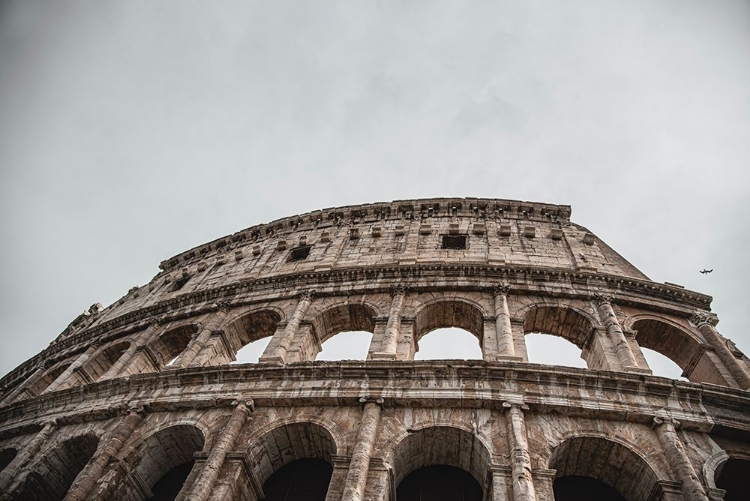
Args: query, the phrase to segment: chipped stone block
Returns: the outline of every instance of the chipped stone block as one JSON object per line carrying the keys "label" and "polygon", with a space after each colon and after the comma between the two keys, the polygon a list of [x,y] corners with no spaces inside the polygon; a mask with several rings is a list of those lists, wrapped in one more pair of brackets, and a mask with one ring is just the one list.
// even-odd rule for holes
{"label": "chipped stone block", "polygon": [[422,224],[420,227],[419,231],[420,235],[428,235],[432,233],[432,229],[431,225],[427,224]]}
{"label": "chipped stone block", "polygon": [[586,233],[583,238],[583,243],[587,245],[593,245],[595,239],[594,235],[590,233]]}
{"label": "chipped stone block", "polygon": [[523,227],[523,236],[527,238],[534,238],[536,234],[536,227],[531,225],[528,225]]}
{"label": "chipped stone block", "polygon": [[558,228],[552,228],[550,232],[550,236],[552,240],[561,240],[563,236],[563,232],[562,229]]}
{"label": "chipped stone block", "polygon": [[511,227],[509,224],[501,224],[498,231],[498,234],[503,237],[507,237],[511,235],[512,232]]}

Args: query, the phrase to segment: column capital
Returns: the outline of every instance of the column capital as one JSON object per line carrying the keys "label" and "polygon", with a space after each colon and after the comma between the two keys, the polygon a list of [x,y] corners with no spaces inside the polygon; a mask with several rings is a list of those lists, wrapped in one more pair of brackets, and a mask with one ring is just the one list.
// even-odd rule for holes
{"label": "column capital", "polygon": [[506,296],[506,298],[510,291],[510,285],[506,284],[501,284],[499,285],[494,285],[492,288],[492,292],[494,297],[499,296]]}
{"label": "column capital", "polygon": [[360,397],[359,399],[359,403],[364,407],[366,404],[370,403],[374,403],[381,407],[381,409],[383,408],[384,400],[383,398],[375,397]]}
{"label": "column capital", "polygon": [[718,323],[718,317],[714,313],[702,311],[696,311],[691,315],[690,320],[696,327],[700,327],[704,325],[708,325],[714,328]]}
{"label": "column capital", "polygon": [[138,402],[132,402],[125,406],[122,410],[121,414],[128,415],[134,413],[143,416],[147,413],[150,409],[149,405],[144,403]]}
{"label": "column capital", "polygon": [[253,399],[250,399],[246,401],[233,400],[230,405],[237,410],[245,410],[248,414],[255,411],[255,404]]}
{"label": "column capital", "polygon": [[522,410],[529,410],[529,407],[525,402],[521,401],[503,401],[502,404],[503,410],[508,410],[512,408],[512,407],[516,407]]}
{"label": "column capital", "polygon": [[604,293],[592,293],[591,296],[591,300],[598,306],[606,304],[612,305],[616,297],[612,294]]}
{"label": "column capital", "polygon": [[313,289],[307,289],[305,290],[301,290],[298,292],[298,296],[300,300],[304,300],[311,301],[317,292]]}
{"label": "column capital", "polygon": [[654,416],[652,422],[652,428],[657,428],[662,425],[666,424],[670,424],[676,429],[681,429],[681,422],[677,420],[668,416]]}
{"label": "column capital", "polygon": [[405,286],[401,284],[393,284],[395,285],[391,285],[390,295],[393,297],[400,296],[405,296],[409,291],[409,287]]}

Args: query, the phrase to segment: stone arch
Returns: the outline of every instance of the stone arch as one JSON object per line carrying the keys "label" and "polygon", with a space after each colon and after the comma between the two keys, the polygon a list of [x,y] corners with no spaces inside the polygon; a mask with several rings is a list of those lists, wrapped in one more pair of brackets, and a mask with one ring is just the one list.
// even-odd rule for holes
{"label": "stone arch", "polygon": [[647,501],[656,492],[660,492],[660,480],[656,469],[636,447],[632,444],[596,433],[586,434],[577,433],[565,438],[553,446],[548,462],[548,468],[556,470],[556,479],[563,477],[589,477],[599,481],[615,490],[628,501]]}
{"label": "stone arch", "polygon": [[517,313],[519,318],[523,320],[524,334],[535,332],[557,336],[567,339],[582,350],[592,331],[599,327],[599,322],[587,311],[576,306],[568,304],[558,304],[546,302],[541,302],[530,305]]}
{"label": "stone arch", "polygon": [[490,450],[482,440],[470,431],[454,425],[435,425],[431,424],[420,429],[412,429],[402,435],[390,452],[394,475],[394,489],[398,486],[408,475],[418,469],[426,466],[443,465],[456,467],[469,473],[482,486],[487,496],[491,457]]}
{"label": "stone arch", "polygon": [[165,366],[172,360],[183,352],[199,329],[199,326],[193,323],[189,323],[171,327],[148,344],[149,351],[152,356],[157,370],[161,369]]}
{"label": "stone arch", "polygon": [[99,443],[99,437],[92,433],[87,433],[69,438],[48,449],[33,464],[20,493],[20,499],[51,500],[61,500],[76,478],[97,450]]}
{"label": "stone arch", "polygon": [[265,427],[250,440],[249,454],[253,459],[254,470],[258,481],[261,485],[276,471],[287,464],[300,459],[321,459],[331,464],[333,456],[338,454],[339,446],[336,442],[334,435],[326,426],[310,421],[295,421],[284,423],[277,422]]}
{"label": "stone arch", "polygon": [[[194,461],[194,454],[203,451],[206,444],[206,436],[203,429],[193,422],[178,422],[167,423],[152,430],[135,445],[126,456],[126,461],[133,467],[125,478],[120,481],[114,493],[114,499],[136,499],[144,500],[152,497],[151,489],[164,477],[177,468]],[[188,485],[190,481],[189,476],[183,485]]]}
{"label": "stone arch", "polygon": [[240,314],[234,315],[225,322],[222,328],[233,351],[235,356],[237,352],[245,346],[253,342],[273,335],[282,319],[282,312],[274,308],[264,308],[249,311],[245,311]]}
{"label": "stone arch", "polygon": [[706,346],[704,342],[688,330],[667,319],[652,315],[639,315],[629,319],[628,324],[632,330],[636,331],[636,340],[641,347],[653,350],[665,356],[674,362],[682,369],[684,377],[693,382],[705,382],[727,386],[728,383],[717,366],[717,362],[713,360],[706,350]]}
{"label": "stone arch", "polygon": [[[717,483],[719,480],[723,469],[728,462],[733,461],[739,461],[744,463],[746,471],[750,464],[750,453],[743,450],[731,450],[722,450],[712,455],[706,460],[702,468],[702,472],[705,484],[712,489],[723,489]],[[732,492],[731,494],[739,494]]]}
{"label": "stone arch", "polygon": [[29,385],[25,388],[25,391],[33,396],[39,395],[56,380],[59,376],[63,374],[70,365],[76,360],[74,356],[56,364],[49,368],[41,377],[37,378],[33,381],[30,381]]}
{"label": "stone arch", "polygon": [[321,343],[342,332],[353,331],[365,331],[373,333],[378,309],[364,302],[346,303],[329,305],[313,317],[312,322]]}
{"label": "stone arch", "polygon": [[414,339],[416,343],[426,334],[438,328],[455,327],[468,331],[478,339],[481,345],[483,340],[484,320],[485,313],[483,308],[480,304],[462,297],[445,297],[423,303],[417,310],[414,317]]}
{"label": "stone arch", "polygon": [[131,346],[131,341],[127,340],[122,340],[112,343],[102,348],[93,355],[89,359],[81,368],[92,382],[96,382],[102,375],[106,373],[109,369],[124,353]]}

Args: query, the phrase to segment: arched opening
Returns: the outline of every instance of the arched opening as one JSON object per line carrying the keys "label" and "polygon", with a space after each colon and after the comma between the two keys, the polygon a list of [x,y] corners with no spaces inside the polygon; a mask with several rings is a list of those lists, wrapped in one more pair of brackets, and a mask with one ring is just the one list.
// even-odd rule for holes
{"label": "arched opening", "polygon": [[[584,348],[592,334],[594,327],[590,319],[580,312],[570,308],[551,306],[538,306],[527,311],[524,318],[524,332],[526,340],[532,344],[532,352],[536,351],[535,357],[539,357],[540,363],[547,363],[552,347],[560,348],[561,352],[553,358],[552,365],[563,365],[596,369],[600,364],[596,362],[591,363],[592,355],[594,360],[601,358],[597,353],[605,351],[600,346],[590,343],[588,352],[584,352]],[[556,341],[545,337],[538,341],[536,337],[529,337],[530,334],[536,335],[543,334],[554,336],[572,343],[578,350],[573,350],[568,343]],[[585,364],[579,363],[578,358],[585,360]],[[531,361],[532,353],[528,353]]]}
{"label": "arched opening", "polygon": [[553,486],[555,501],[599,501],[603,500],[612,501],[627,501],[618,491],[601,481],[592,477],[571,475],[562,477],[556,479]]}
{"label": "arched opening", "polygon": [[[637,454],[629,448],[619,443],[599,437],[575,437],[564,441],[552,451],[548,468],[557,470],[554,486],[556,501],[590,499],[594,500],[605,499],[632,501],[647,501],[657,483],[657,476],[651,467]],[[601,497],[602,493],[610,493],[612,497]],[[619,498],[612,494],[613,489]]]}
{"label": "arched opening", "polygon": [[[136,465],[128,475],[129,479],[121,481],[113,497],[115,499],[124,499],[143,500],[148,499],[173,500],[186,485],[193,467],[195,453],[202,451],[205,441],[203,433],[193,425],[176,425],[160,430],[145,438],[128,456],[128,463]],[[138,485],[147,487],[154,497],[144,495],[143,490],[137,488]]]}
{"label": "arched opening", "polygon": [[730,458],[717,468],[715,475],[717,487],[726,491],[723,501],[746,501],[750,492],[750,460],[733,458]]}
{"label": "arched opening", "polygon": [[97,381],[102,375],[106,373],[113,364],[120,358],[130,345],[128,341],[124,341],[110,346],[100,351],[91,358],[82,368],[92,381]]}
{"label": "arched opening", "polygon": [[[334,439],[328,430],[317,424],[305,422],[279,426],[265,433],[259,439],[251,441],[250,452],[252,462],[255,466],[255,475],[264,486],[270,480],[273,474],[279,472],[280,480],[276,479],[272,485],[278,485],[283,492],[284,485],[291,489],[297,489],[282,481],[291,472],[301,473],[302,468],[290,466],[290,470],[282,472],[283,468],[300,460],[318,460],[331,468],[331,457],[337,454],[337,449]],[[325,490],[321,499],[325,499],[325,495],[330,479],[330,473],[326,473]],[[322,468],[319,462],[300,463],[302,467],[311,465]]]}
{"label": "arched opening", "polygon": [[198,327],[191,324],[171,329],[164,333],[149,345],[157,366],[157,370],[164,368],[170,364],[185,350],[192,339],[194,334],[198,331]]}
{"label": "arched opening", "polygon": [[458,328],[443,328],[436,329],[423,336],[418,342],[416,346],[415,360],[432,360],[455,359],[464,360],[477,359],[481,360],[483,356],[479,342],[475,335],[465,330]]}
{"label": "arched opening", "polygon": [[[443,470],[443,474],[448,472],[443,487],[446,492],[450,491],[471,494],[476,492],[475,487],[479,486],[479,500],[485,496],[483,484],[489,472],[490,454],[482,442],[474,435],[458,428],[443,426],[434,426],[411,433],[397,444],[394,450],[393,462],[398,501],[407,501],[415,498],[407,497],[402,500],[400,493],[405,492],[407,496],[419,491],[419,484],[440,472],[440,469],[427,469],[426,467],[442,466],[451,468]],[[468,474],[476,484],[467,481],[466,476],[459,474],[456,470]],[[441,497],[429,499],[452,499],[447,497]],[[414,479],[410,478],[412,473],[416,473]]]}
{"label": "arched opening", "polygon": [[99,440],[96,436],[87,434],[69,439],[59,444],[41,458],[38,458],[32,467],[32,471],[27,477],[22,490],[19,494],[18,499],[30,499],[44,501],[58,501],[62,499],[78,475],[96,451]]}
{"label": "arched opening", "polygon": [[300,459],[287,464],[271,475],[263,485],[263,491],[265,495],[264,501],[325,501],[333,470],[331,465],[322,459]]}
{"label": "arched opening", "polygon": [[656,351],[673,361],[681,370],[681,374],[685,374],[688,380],[695,382],[706,382],[725,386],[728,384],[716,367],[715,363],[696,338],[675,325],[655,319],[641,319],[633,323],[632,328],[636,331],[636,340],[641,347]]}
{"label": "arched opening", "polygon": [[481,485],[468,473],[457,467],[442,465],[434,465],[417,469],[405,478],[398,487],[395,501],[443,501],[447,500],[466,501],[482,501],[483,493]]}
{"label": "arched opening", "polygon": [[347,332],[341,332],[331,337],[322,344],[322,348],[316,357],[316,360],[325,361],[348,360],[366,360],[372,337],[371,332],[361,331],[349,331]]}
{"label": "arched opening", "polygon": [[[481,310],[474,304],[457,300],[445,300],[429,304],[420,310],[416,315],[414,321],[414,339],[417,352],[414,359],[482,359],[481,344],[483,337],[483,330],[484,318]],[[430,340],[422,343],[422,338],[430,333]]]}
{"label": "arched opening", "polygon": [[528,362],[549,365],[557,365],[580,368],[587,368],[587,363],[582,357],[582,350],[566,338],[540,333],[530,333],[525,335],[525,340],[528,357]]}
{"label": "arched opening", "polygon": [[7,448],[0,451],[0,471],[4,470],[12,461],[16,457],[17,453],[17,449],[10,447],[12,448]]}
{"label": "arched opening", "polygon": [[59,376],[63,374],[67,368],[72,364],[72,360],[56,366],[47,371],[44,375],[24,390],[34,396],[39,395],[56,380]]}
{"label": "arched opening", "polygon": [[232,322],[223,329],[234,352],[235,361],[229,362],[234,364],[249,363],[257,363],[276,330],[281,318],[277,312],[270,310],[263,310],[244,315]]}
{"label": "arched opening", "polygon": [[674,379],[689,380],[683,376],[683,371],[674,361],[658,352],[641,346],[641,351],[649,366],[652,371],[653,375]]}

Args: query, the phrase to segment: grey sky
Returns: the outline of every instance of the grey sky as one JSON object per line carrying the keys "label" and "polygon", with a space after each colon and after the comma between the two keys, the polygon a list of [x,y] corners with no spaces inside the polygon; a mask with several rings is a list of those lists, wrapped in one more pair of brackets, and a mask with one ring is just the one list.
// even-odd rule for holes
{"label": "grey sky", "polygon": [[[482,196],[571,204],[574,221],[589,228],[655,281],[671,281],[713,296],[720,331],[750,353],[750,336],[744,322],[750,241],[748,170],[750,158],[750,3],[745,1],[541,2],[40,2],[25,0],[0,3],[0,194],[2,201],[1,311],[3,323],[0,373],[5,373],[46,346],[83,310],[95,302],[112,303],[133,286],[149,282],[161,260],[216,237],[284,216],[330,206],[430,196]],[[697,274],[704,267],[715,268],[711,276]]]}

